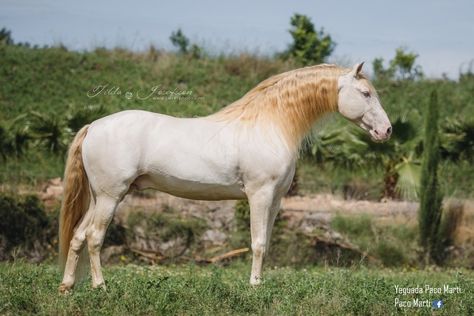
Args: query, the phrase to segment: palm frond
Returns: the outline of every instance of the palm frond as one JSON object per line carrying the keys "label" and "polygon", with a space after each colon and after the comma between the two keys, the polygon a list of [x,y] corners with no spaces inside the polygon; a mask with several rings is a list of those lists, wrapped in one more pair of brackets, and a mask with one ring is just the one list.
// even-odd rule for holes
{"label": "palm frond", "polygon": [[67,148],[67,145],[72,136],[72,132],[62,117],[55,115],[49,115],[45,113],[40,113],[32,110],[31,115],[32,119],[31,128],[34,137],[49,150],[56,153],[65,152]]}
{"label": "palm frond", "polygon": [[90,123],[106,115],[107,112],[104,106],[98,106],[88,105],[90,106],[81,107],[78,109],[74,109],[71,105],[69,112],[66,117],[67,121],[67,126],[74,132],[76,132],[85,125]]}
{"label": "palm frond", "polygon": [[419,162],[414,161],[411,157],[404,160],[400,163],[395,166],[395,170],[398,175],[398,180],[396,185],[396,189],[398,193],[403,199],[410,200],[415,200],[419,197],[419,192],[421,172],[421,167]]}
{"label": "palm frond", "polygon": [[450,119],[443,125],[443,131],[440,136],[441,157],[456,161],[462,159],[467,159],[472,161],[474,157],[474,120],[460,119]]}

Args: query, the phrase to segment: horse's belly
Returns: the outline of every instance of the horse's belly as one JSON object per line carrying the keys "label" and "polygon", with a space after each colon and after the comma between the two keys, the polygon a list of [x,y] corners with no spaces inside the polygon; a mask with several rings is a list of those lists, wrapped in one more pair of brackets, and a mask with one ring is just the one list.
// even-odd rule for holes
{"label": "horse's belly", "polygon": [[131,186],[141,189],[151,188],[180,197],[191,199],[204,200],[217,200],[242,199],[246,198],[243,185],[239,183],[226,184],[220,183],[204,183],[187,179],[180,179],[174,176],[159,174],[155,174],[151,175],[143,175],[137,178]]}

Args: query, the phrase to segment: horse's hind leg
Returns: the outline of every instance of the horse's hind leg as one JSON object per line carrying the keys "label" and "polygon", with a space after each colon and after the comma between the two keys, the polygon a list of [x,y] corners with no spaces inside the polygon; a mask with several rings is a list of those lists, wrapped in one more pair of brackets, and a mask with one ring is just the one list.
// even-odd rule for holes
{"label": "horse's hind leg", "polygon": [[102,275],[100,257],[100,252],[104,239],[107,228],[112,219],[120,199],[111,197],[107,195],[99,195],[97,198],[90,225],[87,229],[86,234],[91,265],[92,285],[94,288],[101,287],[105,287],[105,283]]}
{"label": "horse's hind leg", "polygon": [[63,279],[58,290],[62,293],[67,293],[73,286],[75,281],[77,264],[78,264],[79,256],[80,253],[83,248],[86,237],[86,230],[90,223],[93,212],[94,206],[93,198],[91,201],[88,210],[81,221],[81,222],[75,231],[69,247],[66,264],[65,263],[64,274]]}

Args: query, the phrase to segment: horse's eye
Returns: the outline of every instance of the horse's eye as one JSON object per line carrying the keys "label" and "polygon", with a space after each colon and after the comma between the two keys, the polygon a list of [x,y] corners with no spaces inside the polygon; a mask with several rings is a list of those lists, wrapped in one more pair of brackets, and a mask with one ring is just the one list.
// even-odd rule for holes
{"label": "horse's eye", "polygon": [[368,91],[363,91],[362,93],[364,97],[369,98],[370,96],[370,92]]}

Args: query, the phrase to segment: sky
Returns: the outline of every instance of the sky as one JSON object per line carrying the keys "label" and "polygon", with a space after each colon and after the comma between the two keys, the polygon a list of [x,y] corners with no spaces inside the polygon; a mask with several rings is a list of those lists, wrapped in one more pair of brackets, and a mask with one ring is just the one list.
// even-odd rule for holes
{"label": "sky", "polygon": [[263,0],[215,1],[210,0],[192,1],[177,0],[169,1],[137,0],[133,1],[89,0],[74,1],[68,0],[0,0],[0,27],[9,28],[15,41],[43,45],[52,45],[62,43],[72,50],[89,50],[99,46],[127,48],[133,50],[144,50],[151,44],[159,48],[173,49],[169,39],[171,32],[179,28],[194,42],[214,53],[223,52],[237,53],[243,51],[267,55],[284,50],[292,40],[288,32],[290,18],[294,13],[307,14],[318,29],[322,27],[331,35],[337,45],[329,61],[345,65],[361,61],[371,62],[375,57],[382,57],[387,61],[393,58],[396,48],[403,47],[418,54],[418,63],[428,77],[439,77],[445,74],[454,79],[458,77],[459,71],[466,71],[471,63],[474,70],[474,0],[408,0],[386,1],[382,0],[290,1]]}

